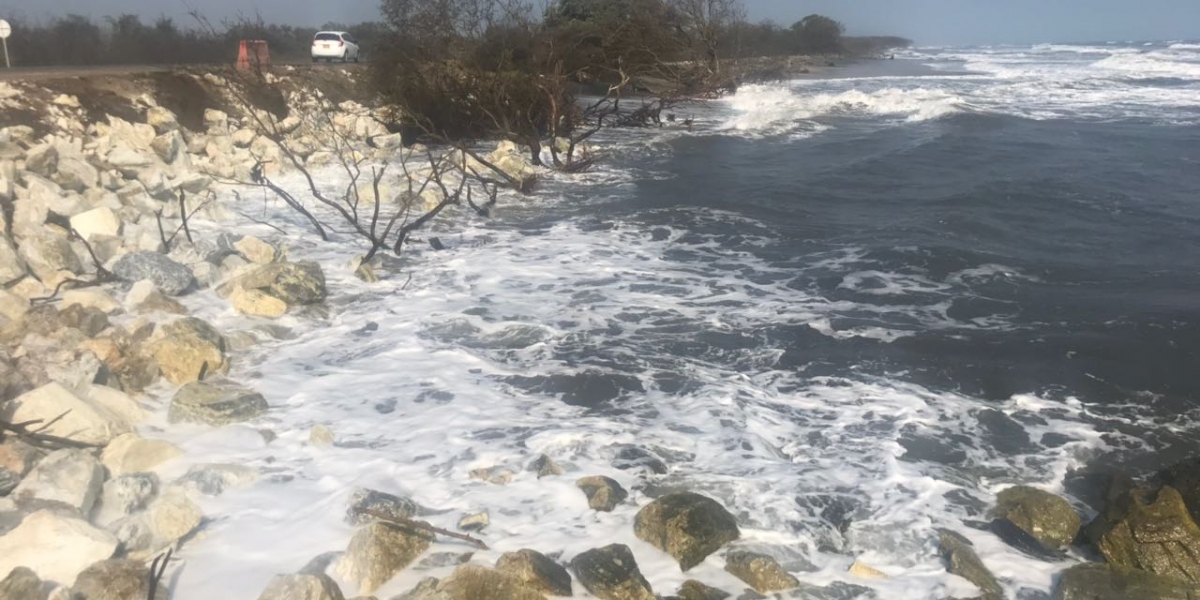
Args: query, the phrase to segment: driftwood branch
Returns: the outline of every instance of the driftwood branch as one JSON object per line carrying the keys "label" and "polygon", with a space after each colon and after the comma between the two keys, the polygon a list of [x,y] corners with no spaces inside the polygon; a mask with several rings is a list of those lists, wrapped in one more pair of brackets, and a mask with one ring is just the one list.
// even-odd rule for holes
{"label": "driftwood branch", "polygon": [[65,417],[67,413],[64,413],[34,431],[28,428],[33,425],[41,424],[43,420],[37,420],[20,423],[13,423],[0,419],[0,434],[7,432],[36,447],[47,449],[73,448],[80,449],[102,448],[102,445],[84,442],[42,433],[48,427]]}
{"label": "driftwood branch", "polygon": [[173,553],[173,549],[168,549],[166,553],[158,556],[152,561],[148,575],[149,579],[148,584],[148,593],[147,600],[156,600],[156,596],[157,590]]}
{"label": "driftwood branch", "polygon": [[467,535],[432,526],[424,522],[387,515],[378,511],[366,510],[363,514],[373,517],[385,522],[452,538],[469,543],[483,550],[491,549],[483,541]]}

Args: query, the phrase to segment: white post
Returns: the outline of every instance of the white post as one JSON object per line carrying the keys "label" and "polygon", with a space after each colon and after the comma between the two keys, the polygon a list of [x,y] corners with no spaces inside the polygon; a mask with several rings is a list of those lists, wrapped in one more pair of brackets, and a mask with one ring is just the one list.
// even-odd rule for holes
{"label": "white post", "polygon": [[9,55],[7,47],[7,38],[2,38],[0,41],[3,45],[3,49],[5,61],[6,68],[11,68],[11,64],[10,62]]}
{"label": "white post", "polygon": [[11,68],[11,64],[7,47],[7,38],[12,34],[12,26],[5,20],[0,18],[0,44],[2,42],[6,68]]}

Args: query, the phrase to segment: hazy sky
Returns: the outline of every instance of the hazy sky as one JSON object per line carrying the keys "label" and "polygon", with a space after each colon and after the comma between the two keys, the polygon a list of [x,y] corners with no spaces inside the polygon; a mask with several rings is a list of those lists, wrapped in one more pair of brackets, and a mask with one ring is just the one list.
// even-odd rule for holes
{"label": "hazy sky", "polygon": [[[911,37],[921,44],[1013,43],[1200,38],[1200,0],[744,0],[753,20],[771,18],[785,25],[815,11],[845,22],[851,34],[889,33]],[[150,19],[166,14],[185,22],[188,3],[215,20],[257,9],[269,20],[316,26],[328,21],[356,22],[377,17],[378,0],[0,0],[0,15],[16,13],[31,19],[72,12],[97,16],[132,12]]]}

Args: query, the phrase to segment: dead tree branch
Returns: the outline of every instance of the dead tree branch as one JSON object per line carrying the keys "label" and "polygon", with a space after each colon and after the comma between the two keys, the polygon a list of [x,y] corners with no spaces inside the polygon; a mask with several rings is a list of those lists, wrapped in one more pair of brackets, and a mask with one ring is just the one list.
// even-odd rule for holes
{"label": "dead tree branch", "polygon": [[469,543],[482,550],[488,550],[490,549],[486,543],[481,540],[472,537],[468,535],[459,533],[436,527],[424,522],[387,515],[379,511],[367,510],[363,514],[376,518],[384,522],[427,532],[448,537]]}

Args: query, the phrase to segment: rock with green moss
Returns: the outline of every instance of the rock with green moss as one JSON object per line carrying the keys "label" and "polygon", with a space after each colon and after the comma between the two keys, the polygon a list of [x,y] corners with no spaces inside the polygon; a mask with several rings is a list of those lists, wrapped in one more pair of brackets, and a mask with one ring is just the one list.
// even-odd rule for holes
{"label": "rock with green moss", "polygon": [[712,499],[692,492],[667,494],[641,509],[635,517],[635,532],[637,537],[668,553],[676,559],[683,571],[687,571],[726,544],[740,538],[740,532],[735,517],[719,503]]}
{"label": "rock with green moss", "polygon": [[1200,529],[1193,520],[1180,493],[1169,485],[1158,490],[1134,489],[1121,498],[1098,518],[1104,521],[1090,532],[1097,537],[1096,544],[1109,563],[1118,566],[1142,570],[1196,584],[1200,583]]}
{"label": "rock with green moss", "polygon": [[1143,571],[1118,567],[1106,564],[1090,563],[1077,565],[1068,569],[1061,574],[1054,592],[1053,600],[1200,600],[1200,587],[1180,580]]}
{"label": "rock with green moss", "polygon": [[1053,494],[1027,486],[1015,486],[1002,491],[997,498],[997,505],[992,513],[995,518],[1005,520],[1027,533],[1046,548],[1052,550],[1059,550],[1071,544],[1080,530],[1081,520],[1074,508],[1065,500]]}
{"label": "rock with green moss", "polygon": [[939,546],[943,557],[948,562],[948,571],[965,579],[976,585],[983,593],[979,600],[1004,600],[1003,590],[993,573],[985,565],[974,550],[973,545],[970,541],[958,533],[942,528],[939,532]]}
{"label": "rock with green moss", "polygon": [[657,600],[650,585],[642,574],[629,547],[621,544],[613,544],[603,548],[593,549],[577,555],[572,561],[571,565],[580,583],[594,596],[602,600]]}

